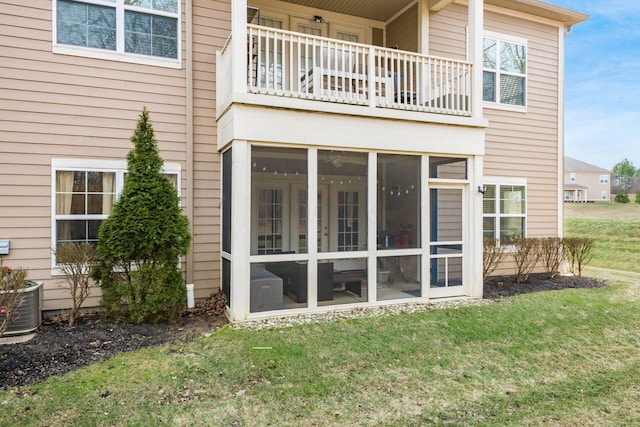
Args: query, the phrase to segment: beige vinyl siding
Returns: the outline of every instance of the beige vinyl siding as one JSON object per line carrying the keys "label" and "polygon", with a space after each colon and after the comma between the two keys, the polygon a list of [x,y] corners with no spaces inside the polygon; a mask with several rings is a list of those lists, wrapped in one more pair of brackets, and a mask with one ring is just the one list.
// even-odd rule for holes
{"label": "beige vinyl siding", "polygon": [[493,32],[527,39],[527,101],[526,112],[484,108],[484,117],[489,120],[490,125],[486,132],[486,154],[484,162],[484,174],[490,176],[523,177],[527,179],[527,188],[528,192],[527,231],[529,237],[558,236],[558,206],[560,197],[558,193],[558,163],[560,152],[558,148],[558,98],[559,94],[558,65],[558,28],[548,25],[492,12],[485,12],[485,29]]}
{"label": "beige vinyl siding", "polygon": [[[527,178],[527,232],[529,237],[558,236],[558,212],[560,196],[558,192],[558,162],[560,153],[558,147],[558,28],[537,22],[485,11],[485,30],[527,40],[527,103],[526,112],[505,110],[485,107],[483,115],[489,122],[485,138],[484,175],[511,178]],[[430,55],[466,59],[466,45],[467,8],[463,5],[451,4],[439,12],[430,16]],[[513,274],[513,269],[509,261],[494,274]]]}
{"label": "beige vinyl siding", "polygon": [[193,70],[194,170],[194,183],[193,196],[194,200],[193,237],[193,278],[197,298],[204,298],[220,288],[220,185],[220,155],[217,151],[217,131],[215,117],[215,105],[216,51],[221,50],[231,32],[231,0],[221,1],[193,0]]}
{"label": "beige vinyl siding", "polygon": [[430,14],[429,31],[429,54],[435,56],[443,57],[458,60],[467,60],[466,47],[466,28],[468,17],[466,6],[455,4],[450,4],[439,12]]}
{"label": "beige vinyl siding", "polygon": [[[35,0],[28,2],[13,0],[3,2],[3,11],[0,15],[0,59],[3,71],[0,80],[0,153],[0,203],[2,214],[0,225],[0,238],[11,240],[11,254],[4,258],[4,266],[27,268],[31,279],[45,282],[45,311],[69,307],[69,294],[57,286],[59,277],[51,277],[51,161],[52,157],[124,160],[131,146],[130,139],[141,109],[145,106],[149,109],[160,151],[165,161],[185,163],[186,119],[185,70],[57,54],[52,53],[52,2],[48,0]],[[99,294],[95,293],[88,305],[95,305]],[[183,170],[183,196],[185,182]]]}
{"label": "beige vinyl siding", "polygon": [[[528,194],[527,230],[529,236],[557,236],[557,221],[559,197],[558,192],[558,51],[558,28],[537,22],[485,11],[485,30],[527,40],[527,112],[506,110],[484,107],[484,116],[489,122],[485,140],[484,176],[527,178]],[[466,37],[467,7],[453,3],[436,14],[430,14],[430,42],[429,51],[431,55],[466,59]]]}
{"label": "beige vinyl siding", "polygon": [[415,5],[407,10],[393,21],[388,24],[386,30],[386,47],[392,47],[396,46],[401,50],[417,52],[418,46],[418,7]]}

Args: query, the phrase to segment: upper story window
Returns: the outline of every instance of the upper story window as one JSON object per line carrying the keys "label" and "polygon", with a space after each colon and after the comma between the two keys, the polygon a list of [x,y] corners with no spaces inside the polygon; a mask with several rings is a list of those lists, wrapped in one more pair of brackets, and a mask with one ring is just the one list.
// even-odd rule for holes
{"label": "upper story window", "polygon": [[55,11],[55,43],[59,46],[74,46],[113,52],[120,54],[143,55],[157,58],[178,59],[180,26],[179,13],[179,0],[56,0]]}
{"label": "upper story window", "polygon": [[526,106],[527,45],[525,40],[513,40],[491,34],[486,36],[484,40],[483,57],[483,100],[499,104],[521,106]]}
{"label": "upper story window", "polygon": [[570,182],[575,182],[576,180],[576,174],[572,172],[571,174],[570,172]]}
{"label": "upper story window", "polygon": [[600,184],[608,184],[609,182],[609,175],[600,175]]}

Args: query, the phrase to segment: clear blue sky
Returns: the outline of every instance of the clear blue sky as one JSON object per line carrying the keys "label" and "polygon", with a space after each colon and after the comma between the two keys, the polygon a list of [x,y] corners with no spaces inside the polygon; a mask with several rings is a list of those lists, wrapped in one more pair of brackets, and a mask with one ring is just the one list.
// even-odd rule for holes
{"label": "clear blue sky", "polygon": [[575,26],[565,38],[565,155],[608,169],[627,157],[636,168],[640,167],[640,0],[544,0],[550,3],[591,15],[588,20]]}

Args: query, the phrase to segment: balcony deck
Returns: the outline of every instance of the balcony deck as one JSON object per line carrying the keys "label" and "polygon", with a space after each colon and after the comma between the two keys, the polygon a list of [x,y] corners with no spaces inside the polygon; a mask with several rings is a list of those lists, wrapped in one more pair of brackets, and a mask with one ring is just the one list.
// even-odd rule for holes
{"label": "balcony deck", "polygon": [[[377,109],[388,109],[441,114],[462,117],[471,117],[471,63],[423,55],[417,53],[350,42],[248,24],[246,50],[248,68],[246,78],[248,93],[280,97],[303,99],[333,103],[366,106]],[[221,55],[219,65],[223,73],[231,73],[230,42]]]}

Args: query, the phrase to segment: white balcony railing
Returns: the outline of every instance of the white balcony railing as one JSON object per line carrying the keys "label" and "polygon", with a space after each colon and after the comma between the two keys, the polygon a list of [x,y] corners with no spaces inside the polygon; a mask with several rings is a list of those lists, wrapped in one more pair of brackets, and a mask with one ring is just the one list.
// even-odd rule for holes
{"label": "white balcony railing", "polygon": [[414,53],[331,39],[248,24],[247,51],[249,68],[247,75],[248,91],[252,93],[301,98],[339,103],[366,105],[375,108],[389,108],[465,116],[471,116],[471,63],[427,56]]}

